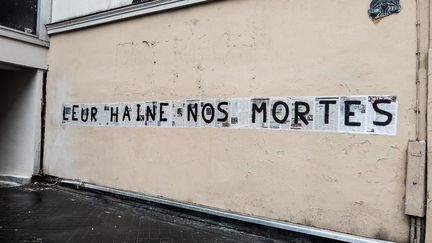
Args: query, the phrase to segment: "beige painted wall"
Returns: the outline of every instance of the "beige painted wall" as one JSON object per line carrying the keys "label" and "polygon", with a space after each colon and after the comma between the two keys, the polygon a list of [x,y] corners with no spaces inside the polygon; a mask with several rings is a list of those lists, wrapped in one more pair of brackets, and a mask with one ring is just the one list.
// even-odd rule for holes
{"label": "beige painted wall", "polygon": [[[415,82],[416,58],[415,1],[403,1],[403,12],[385,19],[375,26],[368,18],[367,11],[370,1],[332,0],[313,1],[259,0],[228,0],[129,20],[52,36],[49,62],[45,173],[194,203],[364,236],[404,242],[408,240],[408,221],[403,212],[406,147],[408,140],[415,138]],[[352,95],[386,94],[399,96],[398,136],[381,136],[258,130],[117,128],[61,126],[62,104],[68,102],[106,102],[220,97]]]}

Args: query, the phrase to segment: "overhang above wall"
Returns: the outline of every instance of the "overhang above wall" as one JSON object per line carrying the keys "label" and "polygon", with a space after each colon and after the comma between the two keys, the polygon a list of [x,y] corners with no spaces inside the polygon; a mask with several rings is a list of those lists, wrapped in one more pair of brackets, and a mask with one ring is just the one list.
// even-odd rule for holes
{"label": "overhang above wall", "polygon": [[0,70],[11,71],[19,71],[23,69],[23,67],[16,65],[11,64],[2,62],[0,62]]}
{"label": "overhang above wall", "polygon": [[[49,34],[59,33],[92,26],[126,19],[139,16],[173,9],[185,7],[196,4],[213,1],[215,0],[157,0],[129,5],[123,7],[115,8],[86,15],[56,22],[46,25]],[[55,16],[57,11],[62,9],[54,4],[53,16]],[[58,17],[53,17],[54,21],[61,18]]]}
{"label": "overhang above wall", "polygon": [[0,63],[8,63],[8,67],[13,66],[21,66],[45,70],[48,68],[47,58],[48,52],[48,48],[44,46],[37,45],[30,43],[22,41],[17,41],[14,39],[0,36],[0,52],[3,55],[0,55]]}

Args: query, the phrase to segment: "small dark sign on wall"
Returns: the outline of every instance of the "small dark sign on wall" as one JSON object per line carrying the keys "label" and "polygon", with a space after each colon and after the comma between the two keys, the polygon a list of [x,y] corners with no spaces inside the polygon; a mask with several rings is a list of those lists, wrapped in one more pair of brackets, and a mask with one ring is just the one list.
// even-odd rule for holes
{"label": "small dark sign on wall", "polygon": [[383,18],[390,15],[395,13],[399,13],[401,11],[400,0],[373,0],[370,5],[370,7],[368,13],[370,18],[376,23],[380,21]]}

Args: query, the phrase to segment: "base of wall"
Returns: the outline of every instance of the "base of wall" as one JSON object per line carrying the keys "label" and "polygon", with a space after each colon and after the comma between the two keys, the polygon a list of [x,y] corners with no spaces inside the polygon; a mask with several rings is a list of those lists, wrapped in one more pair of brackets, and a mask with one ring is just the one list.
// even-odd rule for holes
{"label": "base of wall", "polygon": [[65,179],[47,175],[34,177],[34,181],[38,181],[58,184],[67,186],[71,186],[79,190],[86,190],[114,196],[130,200],[156,204],[162,206],[186,211],[203,215],[203,216],[220,218],[222,220],[241,222],[258,226],[262,226],[278,230],[294,232],[321,238],[349,242],[361,243],[384,242],[389,242],[349,234],[302,225],[260,217],[231,212],[205,206],[177,201],[160,197],[153,196],[122,190],[106,187],[77,180]]}
{"label": "base of wall", "polygon": [[8,183],[15,183],[19,185],[22,185],[31,183],[32,179],[32,177],[21,176],[9,175],[0,175],[0,181]]}

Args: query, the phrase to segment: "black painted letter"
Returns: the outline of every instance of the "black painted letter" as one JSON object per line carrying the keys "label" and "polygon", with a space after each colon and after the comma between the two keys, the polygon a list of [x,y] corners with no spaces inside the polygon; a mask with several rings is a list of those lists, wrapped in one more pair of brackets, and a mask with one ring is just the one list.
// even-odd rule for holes
{"label": "black painted letter", "polygon": [[[295,111],[294,123],[297,124],[298,124],[299,120],[299,118],[302,120],[305,125],[308,125],[309,123],[306,118],[305,116],[310,112],[310,107],[308,103],[300,101],[296,101],[295,104]],[[300,112],[300,106],[304,106],[306,111]]]}
{"label": "black painted letter", "polygon": [[266,122],[267,120],[267,107],[265,102],[262,102],[259,108],[256,103],[252,103],[252,123],[256,123],[256,115],[257,111],[259,113],[263,112],[263,122]]}
{"label": "black painted letter", "polygon": [[[81,108],[81,121],[83,122],[87,122],[89,115],[89,108]],[[85,119],[84,117],[85,115]]]}
{"label": "black painted letter", "polygon": [[220,102],[217,106],[218,111],[224,114],[224,117],[222,118],[218,118],[217,121],[222,122],[224,122],[228,120],[228,112],[222,108],[222,106],[227,105],[228,105],[228,102],[224,101],[222,102]]}
{"label": "black painted letter", "polygon": [[325,106],[324,122],[325,124],[329,124],[329,110],[330,104],[335,104],[338,102],[335,100],[321,100],[320,99],[319,104],[324,104]]}
{"label": "black painted letter", "polygon": [[110,111],[111,114],[110,119],[112,123],[113,121],[114,116],[115,118],[115,122],[118,122],[118,107],[116,107],[116,111],[114,113],[114,110],[112,106],[110,109],[111,113]]}
{"label": "black painted letter", "polygon": [[159,103],[159,118],[161,119],[158,119],[162,122],[168,121],[168,119],[164,117],[163,116],[164,112],[165,113],[163,109],[163,107],[165,107],[169,105],[169,103]]}
{"label": "black painted letter", "polygon": [[140,116],[141,116],[140,112],[140,108],[141,106],[142,105],[138,104],[136,106],[137,113],[136,117],[136,121],[142,121]]}
{"label": "black painted letter", "polygon": [[92,121],[96,122],[97,120],[96,116],[98,111],[96,107],[92,107],[91,110],[91,122],[94,122]]}
{"label": "black painted letter", "polygon": [[146,108],[146,121],[149,121],[149,117],[151,117],[152,121],[155,121],[156,117],[156,106],[153,102],[152,104],[152,108],[151,109],[148,105]]}
{"label": "black painted letter", "polygon": [[[212,104],[208,103],[207,103],[203,105],[201,113],[202,117],[202,118],[207,124],[211,123],[214,119],[215,114],[215,110]],[[210,119],[207,119],[206,114],[207,108],[208,106],[211,112],[211,116]]]}
{"label": "black painted letter", "polygon": [[387,120],[383,122],[378,121],[374,121],[373,124],[377,126],[385,126],[390,124],[393,118],[393,116],[390,112],[383,110],[378,107],[379,104],[390,104],[391,102],[391,100],[387,99],[384,99],[380,100],[376,100],[373,104],[373,109],[378,113],[387,116]]}
{"label": "black painted letter", "polygon": [[349,100],[344,102],[345,106],[345,119],[344,124],[347,126],[361,126],[361,123],[359,122],[351,122],[349,121],[350,117],[355,115],[355,113],[351,111],[350,106],[353,105],[360,105],[361,103],[361,101],[357,100]]}
{"label": "black painted letter", "polygon": [[64,106],[63,109],[63,121],[68,121],[69,120],[66,116],[66,110],[71,108]]}
{"label": "black painted letter", "polygon": [[[196,102],[195,104],[188,104],[187,107],[187,121],[190,121],[191,116],[191,114],[195,122],[197,122],[197,110],[198,106]],[[194,110],[191,109],[193,108]]]}
{"label": "black painted letter", "polygon": [[74,121],[78,121],[78,119],[79,118],[75,117],[76,113],[75,109],[80,107],[77,105],[73,105],[72,108],[72,120]]}
{"label": "black painted letter", "polygon": [[124,122],[126,117],[128,117],[128,120],[131,121],[129,109],[130,108],[126,105],[124,109],[123,118],[122,116],[122,121]]}
{"label": "black painted letter", "polygon": [[[289,107],[286,103],[281,101],[278,101],[273,104],[272,114],[273,118],[277,123],[281,124],[286,122],[288,118],[289,114]],[[283,106],[285,110],[285,114],[283,118],[281,119],[280,119],[276,116],[276,112],[279,105],[281,105]]]}

